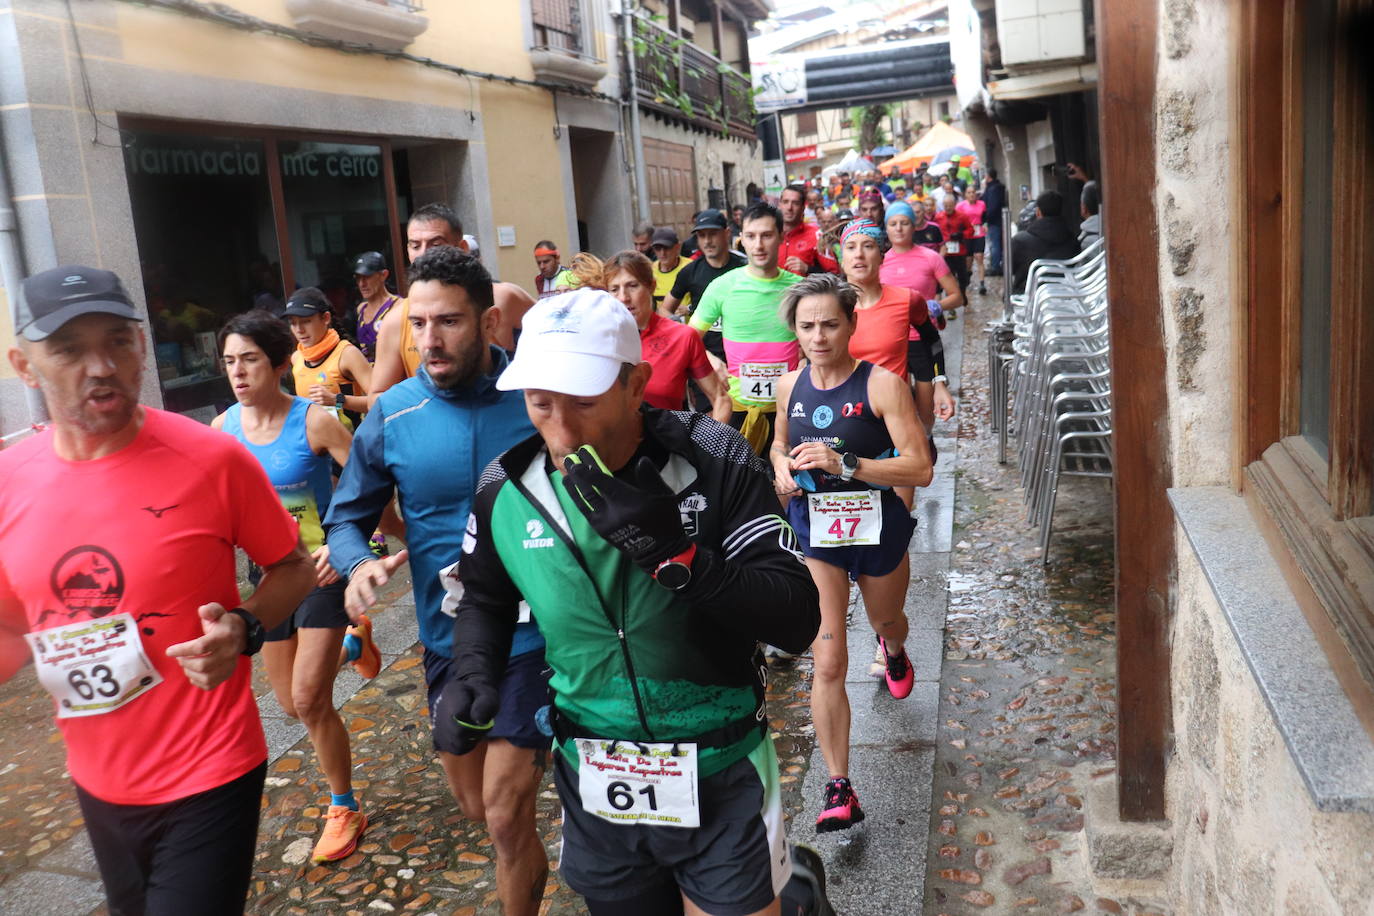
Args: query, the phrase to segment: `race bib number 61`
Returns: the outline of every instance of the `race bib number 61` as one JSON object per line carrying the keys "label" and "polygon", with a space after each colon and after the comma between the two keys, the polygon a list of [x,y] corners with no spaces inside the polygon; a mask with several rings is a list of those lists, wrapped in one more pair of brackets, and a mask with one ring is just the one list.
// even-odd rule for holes
{"label": "race bib number 61", "polygon": [[57,717],[62,718],[102,715],[119,708],[160,684],[163,678],[149,661],[144,651],[136,622],[130,614],[119,614],[24,634],[33,652],[38,680],[57,702]]}
{"label": "race bib number 61", "polygon": [[616,824],[638,823],[691,828],[700,827],[699,800],[697,794],[697,749],[695,744],[654,743],[650,744],[590,738],[576,738],[575,743],[579,756],[579,788],[584,811]]}

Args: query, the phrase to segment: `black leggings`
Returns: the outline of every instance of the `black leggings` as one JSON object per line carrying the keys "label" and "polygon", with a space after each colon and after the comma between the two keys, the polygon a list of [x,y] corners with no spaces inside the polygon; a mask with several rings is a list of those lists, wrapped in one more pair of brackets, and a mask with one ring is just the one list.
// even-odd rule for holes
{"label": "black leggings", "polygon": [[169,803],[150,805],[118,805],[98,799],[76,786],[77,795],[101,875],[111,916],[240,916],[244,911],[258,831],[260,805],[267,767],[266,760],[246,774],[222,786]]}
{"label": "black leggings", "polygon": [[611,901],[585,900],[590,916],[644,916],[649,913],[655,916],[681,916],[684,911],[681,892],[675,883],[667,883],[642,892],[634,897]]}

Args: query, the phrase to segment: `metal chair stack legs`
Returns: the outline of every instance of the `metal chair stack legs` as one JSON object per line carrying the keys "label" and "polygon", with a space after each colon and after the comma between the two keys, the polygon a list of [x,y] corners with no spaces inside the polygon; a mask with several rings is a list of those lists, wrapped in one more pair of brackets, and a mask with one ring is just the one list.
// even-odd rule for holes
{"label": "metal chair stack legs", "polygon": [[1015,436],[1028,519],[1040,529],[1041,560],[1047,560],[1060,481],[1064,475],[1112,477],[1111,398],[1104,249],[1099,241],[1072,260],[1034,263],[1025,296],[1013,296],[1010,320],[991,327],[989,338],[990,394],[992,398],[991,422],[999,434],[999,446],[1004,446],[1009,433]]}

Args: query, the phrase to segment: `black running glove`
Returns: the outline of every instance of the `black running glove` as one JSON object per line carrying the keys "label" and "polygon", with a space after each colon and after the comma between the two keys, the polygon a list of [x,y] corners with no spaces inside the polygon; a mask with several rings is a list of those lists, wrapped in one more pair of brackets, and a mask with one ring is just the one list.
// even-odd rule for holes
{"label": "black running glove", "polygon": [[648,457],[641,457],[633,468],[634,484],[612,476],[592,447],[583,445],[576,453],[565,458],[566,485],[577,506],[597,533],[628,556],[639,567],[652,575],[663,561],[688,550],[692,543],[683,529],[677,498]]}
{"label": "black running glove", "polygon": [[494,719],[499,707],[499,694],[495,686],[480,678],[468,678],[463,680],[454,680],[445,685],[438,700],[434,714],[436,722],[446,725],[451,722],[457,725],[454,754],[462,755],[472,751],[488,733],[494,725]]}

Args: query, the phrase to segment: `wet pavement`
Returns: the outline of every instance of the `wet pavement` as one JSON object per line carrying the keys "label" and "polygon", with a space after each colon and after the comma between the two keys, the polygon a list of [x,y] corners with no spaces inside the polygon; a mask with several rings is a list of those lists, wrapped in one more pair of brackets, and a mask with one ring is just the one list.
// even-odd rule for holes
{"label": "wet pavement", "polygon": [[925,913],[952,916],[983,913],[1034,914],[1064,913],[1167,914],[1152,901],[1098,897],[1091,890],[1083,841],[1083,795],[1091,785],[1115,772],[1115,618],[1113,602],[1112,500],[1109,480],[1069,478],[1062,481],[1048,563],[1043,564],[1035,530],[1026,521],[1016,465],[998,466],[996,437],[989,431],[985,323],[1001,317],[1000,297],[977,298],[966,316],[959,432],[959,473],[939,709]]}
{"label": "wet pavement", "polygon": [[[1013,468],[996,465],[995,444],[986,427],[984,323],[1001,312],[991,295],[950,324],[946,339],[961,412],[936,431],[941,454],[935,481],[919,495],[920,527],[912,545],[913,577],[907,603],[917,687],[908,701],[894,701],[868,673],[873,638],[861,606],[852,609],[850,694],[854,712],[851,774],[869,819],[850,831],[816,837],[812,826],[826,774],[808,717],[809,657],[774,667],[769,690],[790,838],[813,844],[824,857],[838,914],[1108,913],[1168,913],[1144,901],[1099,899],[1090,892],[1081,844],[1083,792],[1113,772],[1115,747],[1110,492],[1104,480],[1070,480],[1062,494],[1050,564],[1042,566],[1021,506]],[[484,830],[459,815],[431,750],[409,584],[402,575],[388,587],[374,620],[386,667],[369,683],[345,669],[334,693],[353,743],[356,791],[372,822],[357,852],[341,862],[317,867],[307,862],[329,799],[302,726],[282,715],[260,671],[255,681],[271,759],[249,912],[257,914],[496,914],[493,852]],[[103,898],[51,720],[50,702],[37,686],[30,667],[0,690],[0,912],[103,914]],[[550,782],[539,798],[539,826],[551,859],[556,859],[560,813]],[[554,874],[541,912],[560,916],[585,910]]]}

